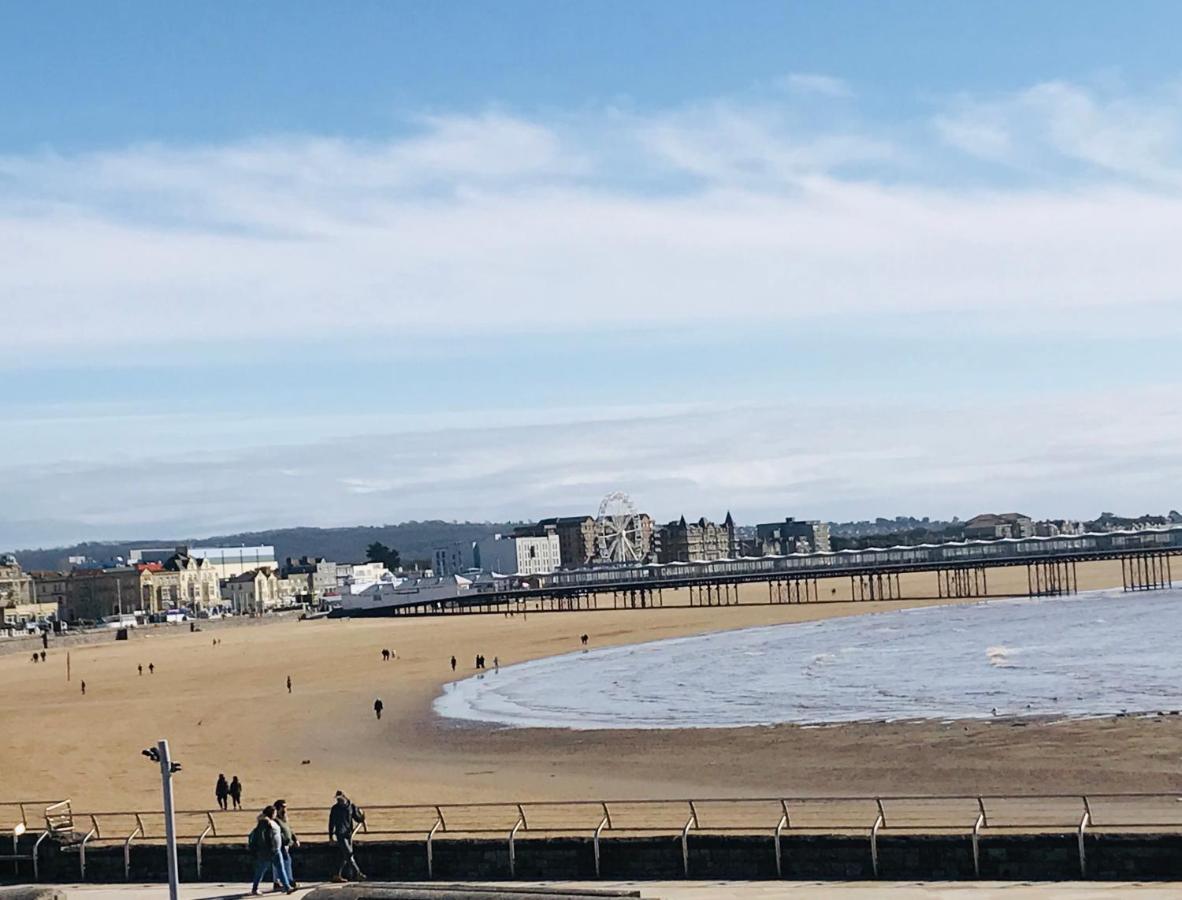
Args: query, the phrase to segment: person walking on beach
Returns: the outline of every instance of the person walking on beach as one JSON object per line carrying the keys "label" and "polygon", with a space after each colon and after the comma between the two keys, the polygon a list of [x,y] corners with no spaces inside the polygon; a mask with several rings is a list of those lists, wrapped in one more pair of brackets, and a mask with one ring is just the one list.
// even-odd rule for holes
{"label": "person walking on beach", "polygon": [[273,881],[281,885],[281,889],[289,894],[294,892],[294,888],[288,882],[282,858],[282,834],[279,826],[275,819],[275,807],[267,806],[259,815],[257,824],[248,837],[248,847],[252,853],[254,861],[254,874],[251,895],[258,895],[260,882],[270,869]]}
{"label": "person walking on beach", "polygon": [[390,653],[388,649],[382,649],[381,653],[383,661],[389,661]]}
{"label": "person walking on beach", "polygon": [[377,719],[380,720],[384,706],[383,702],[379,699],[375,699],[373,706],[374,711]]}
{"label": "person walking on beach", "polygon": [[228,800],[230,793],[229,785],[224,774],[219,774],[215,788],[215,795],[219,808],[224,811],[228,809]]}
{"label": "person walking on beach", "polygon": [[45,650],[40,651],[40,658],[42,662],[46,661],[47,654]]}
{"label": "person walking on beach", "polygon": [[83,679],[83,681],[81,681],[81,692],[84,697],[86,693],[86,683]]}
{"label": "person walking on beach", "polygon": [[149,663],[148,667],[150,675],[154,674],[154,663]]}
{"label": "person walking on beach", "polygon": [[[281,832],[281,854],[284,874],[286,875],[286,884],[292,889],[298,889],[299,885],[294,878],[291,849],[299,846],[299,840],[295,835],[287,819],[286,800],[280,799],[274,802],[275,814],[274,819]],[[273,888],[277,890],[281,889],[281,880],[273,875]]]}
{"label": "person walking on beach", "polygon": [[339,850],[341,862],[337,875],[331,880],[338,883],[350,880],[364,881],[366,877],[359,868],[354,858],[353,835],[355,825],[365,822],[364,813],[353,804],[343,792],[338,791],[329,815],[328,830],[329,839],[336,842]]}
{"label": "person walking on beach", "polygon": [[288,675],[286,681],[286,685],[287,691],[290,695],[292,692],[292,680],[290,675]]}
{"label": "person walking on beach", "polygon": [[241,810],[242,785],[237,775],[234,775],[229,786],[229,793],[235,810]]}
{"label": "person walking on beach", "polygon": [[141,678],[142,676],[143,670],[143,666],[142,664],[138,664],[137,666],[138,674]]}
{"label": "person walking on beach", "polygon": [[451,670],[454,672],[456,670],[457,662],[457,658],[453,655],[450,659]]}

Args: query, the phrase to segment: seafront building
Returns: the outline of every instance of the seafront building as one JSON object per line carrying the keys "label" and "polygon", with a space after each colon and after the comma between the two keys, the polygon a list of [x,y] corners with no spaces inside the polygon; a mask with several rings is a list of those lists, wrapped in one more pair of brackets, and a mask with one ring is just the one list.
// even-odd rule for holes
{"label": "seafront building", "polygon": [[656,540],[656,560],[662,563],[708,561],[734,558],[737,554],[735,527],[732,515],[728,512],[723,523],[719,524],[701,518],[696,522],[688,522],[684,516],[659,528]]}
{"label": "seafront building", "polygon": [[476,542],[474,549],[474,561],[477,568],[489,573],[504,575],[540,575],[552,573],[561,566],[560,542],[556,531],[550,530],[539,536],[497,535]]}
{"label": "seafront building", "polygon": [[781,522],[756,525],[754,555],[758,556],[773,555],[787,555],[793,553],[829,552],[831,548],[829,523],[817,521],[799,521],[790,517]]}
{"label": "seafront building", "polygon": [[220,605],[219,579],[212,562],[180,553],[175,553],[164,561],[140,562],[131,565],[90,569],[76,569],[66,577],[64,596],[59,602],[60,616],[64,621],[75,622],[82,620],[98,621],[111,616],[138,613],[149,615],[173,609],[187,609],[194,613]]}
{"label": "seafront building", "polygon": [[221,592],[222,597],[236,614],[257,616],[281,604],[279,580],[273,569],[263,567],[230,577],[223,582]]}
{"label": "seafront building", "polygon": [[10,604],[24,604],[33,603],[35,590],[33,578],[22,570],[15,557],[10,555],[0,556],[0,607],[4,607]]}
{"label": "seafront building", "polygon": [[473,568],[475,564],[473,555],[474,541],[459,541],[434,549],[432,556],[432,570],[434,575],[442,577],[464,573]]}
{"label": "seafront building", "polygon": [[1017,513],[1005,513],[999,514],[987,513],[973,517],[964,524],[963,535],[966,540],[988,540],[1004,538],[1024,538],[1034,536],[1036,532],[1033,520],[1028,516]]}
{"label": "seafront building", "polygon": [[139,548],[129,551],[128,564],[162,562],[178,555],[204,560],[210,564],[219,579],[223,580],[263,567],[279,571],[274,547],[268,545],[229,547],[190,547],[183,545],[171,548]]}
{"label": "seafront building", "polygon": [[[294,594],[298,596],[305,596],[312,602],[318,601],[327,596],[334,595],[338,592],[338,564],[319,557],[304,556],[297,559],[288,557],[279,569],[280,581],[288,581]],[[280,588],[281,593],[287,592],[281,583]]]}

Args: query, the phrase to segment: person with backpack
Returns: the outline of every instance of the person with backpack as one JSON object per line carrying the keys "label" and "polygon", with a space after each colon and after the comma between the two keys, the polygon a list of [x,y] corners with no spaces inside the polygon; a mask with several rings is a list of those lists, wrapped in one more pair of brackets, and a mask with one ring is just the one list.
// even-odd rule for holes
{"label": "person with backpack", "polygon": [[[287,884],[293,889],[298,889],[299,885],[294,878],[291,849],[299,846],[299,841],[287,819],[287,812],[286,801],[282,799],[277,799],[274,804],[275,813],[274,820],[281,831],[281,855]],[[273,886],[275,890],[279,890],[281,886],[281,881],[273,875]]]}
{"label": "person with backpack", "polygon": [[260,813],[257,824],[248,837],[248,848],[252,854],[254,862],[254,874],[251,895],[259,895],[259,883],[270,870],[274,879],[286,893],[291,894],[295,891],[288,880],[282,857],[282,834],[279,826],[274,818],[275,810],[273,806],[268,806]]}
{"label": "person with backpack", "polygon": [[[336,842],[340,852],[341,864],[337,874],[331,881],[339,883],[349,880],[365,881],[366,877],[359,868],[354,858],[353,843],[354,826],[365,821],[364,813],[353,804],[343,792],[337,790],[334,804],[330,811],[328,826],[328,838]],[[351,872],[352,876],[345,874]]]}

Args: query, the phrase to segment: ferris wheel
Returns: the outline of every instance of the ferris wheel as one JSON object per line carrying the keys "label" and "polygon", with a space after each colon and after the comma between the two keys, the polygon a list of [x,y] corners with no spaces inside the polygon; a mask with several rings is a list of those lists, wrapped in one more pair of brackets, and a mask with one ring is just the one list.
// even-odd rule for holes
{"label": "ferris wheel", "polygon": [[640,562],[643,558],[641,521],[634,506],[627,494],[620,492],[611,492],[601,501],[596,522],[596,536],[599,561],[613,563]]}

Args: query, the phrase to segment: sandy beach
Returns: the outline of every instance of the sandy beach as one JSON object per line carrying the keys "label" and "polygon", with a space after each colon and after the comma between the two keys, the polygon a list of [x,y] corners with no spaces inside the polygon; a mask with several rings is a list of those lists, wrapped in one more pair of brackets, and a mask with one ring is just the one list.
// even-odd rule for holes
{"label": "sandy beach", "polygon": [[[70,648],[71,680],[66,680],[66,650],[51,643],[47,663],[32,664],[23,653],[0,657],[0,677],[9,690],[0,717],[4,763],[0,768],[0,799],[68,797],[85,810],[117,810],[159,806],[159,776],[139,751],[164,736],[185,768],[175,783],[181,809],[211,808],[217,773],[240,776],[247,808],[284,795],[297,806],[325,804],[339,787],[366,804],[500,800],[796,794],[1173,790],[1182,786],[1176,759],[1182,724],[1178,718],[1107,718],[1046,724],[1002,722],[860,724],[813,728],[790,726],[684,731],[572,731],[557,729],[499,729],[437,719],[430,706],[446,682],[471,675],[477,652],[506,664],[578,650],[585,631],[593,648],[742,627],[813,620],[951,601],[907,601],[738,606],[403,619],[284,621],[257,628],[191,632],[184,628],[146,629],[129,641]],[[1087,564],[1079,568],[1080,589],[1120,586],[1119,564]],[[990,574],[991,591],[1025,593],[1025,569]],[[903,579],[906,592],[934,594],[934,575]],[[848,598],[849,579],[822,583],[821,597]],[[745,601],[766,600],[766,586],[744,588]],[[386,706],[380,722],[371,709],[376,697]],[[397,650],[398,660],[383,663],[381,649]],[[453,653],[460,662],[454,675],[447,662]]]}

